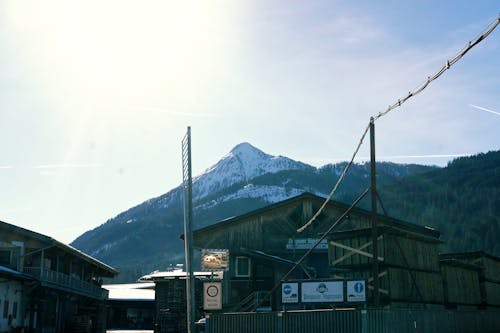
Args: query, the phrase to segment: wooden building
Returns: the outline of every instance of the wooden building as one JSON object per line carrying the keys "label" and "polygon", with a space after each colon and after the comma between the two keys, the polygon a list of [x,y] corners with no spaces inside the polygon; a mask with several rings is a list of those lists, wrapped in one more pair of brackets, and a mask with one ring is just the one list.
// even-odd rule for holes
{"label": "wooden building", "polygon": [[[410,303],[431,304],[443,304],[443,286],[438,257],[438,249],[440,233],[436,230],[388,218],[378,218],[378,226],[379,286],[381,305],[404,306]],[[329,235],[329,265],[332,277],[342,279],[365,279],[368,284],[368,302],[371,303],[373,298],[372,241],[372,230],[365,221],[348,225],[351,230],[336,232]]]}
{"label": "wooden building", "polygon": [[[277,290],[267,303],[259,299],[275,286],[279,285],[283,276],[295,267],[287,280],[300,279],[344,279],[349,278],[366,279],[370,285],[371,269],[371,247],[370,212],[355,207],[334,232],[320,243],[300,265],[295,264],[311,248],[328,229],[350,206],[331,201],[313,223],[300,234],[296,230],[304,225],[323,204],[325,199],[309,193],[305,193],[296,197],[235,217],[230,218],[193,232],[195,249],[229,249],[229,268],[224,277],[224,310],[248,310],[257,304],[266,304],[269,309],[281,309],[281,289]],[[440,234],[435,230],[408,223],[378,214],[378,220],[381,227],[379,243],[382,260],[382,290],[395,301],[442,302],[443,296],[437,249]],[[405,284],[399,286],[399,281]]]}
{"label": "wooden building", "polygon": [[477,265],[468,263],[441,255],[439,260],[443,281],[444,303],[448,308],[452,308],[468,306],[476,307],[482,305],[482,298],[480,284],[480,279],[482,268]]}
{"label": "wooden building", "polygon": [[0,283],[2,287],[16,282],[16,296],[0,293],[3,317],[11,317],[16,320],[12,326],[24,327],[28,330],[40,332],[105,332],[105,304],[108,294],[107,290],[101,288],[101,279],[105,277],[110,278],[114,277],[117,273],[113,268],[79,251],[72,247],[59,242],[52,238],[5,222],[0,222],[0,270],[4,271],[7,269],[16,273],[2,276],[7,283]]}
{"label": "wooden building", "polygon": [[[139,281],[144,282],[153,282],[155,286],[154,333],[187,333],[187,316],[186,293],[186,279],[187,273],[181,270],[175,270],[173,271],[160,271],[151,273],[140,278]],[[195,296],[196,319],[200,319],[203,315],[202,306],[202,283],[213,275],[208,272],[195,272]]]}
{"label": "wooden building", "polygon": [[108,290],[109,293],[107,305],[108,309],[107,314],[107,328],[117,330],[152,330],[154,326],[155,308],[155,284],[151,282],[147,283],[119,284],[102,285],[104,289]]}
{"label": "wooden building", "polygon": [[[474,288],[478,287],[480,295],[480,300],[479,304],[484,307],[500,307],[500,258],[493,256],[482,251],[475,251],[477,252],[454,253],[442,254],[440,257],[441,262],[454,262],[462,265],[463,266],[475,267],[476,276],[469,272],[461,272],[457,274],[458,283],[465,285],[467,280],[474,283],[479,282]],[[458,295],[454,295],[453,297],[459,297],[460,289],[457,290]]]}

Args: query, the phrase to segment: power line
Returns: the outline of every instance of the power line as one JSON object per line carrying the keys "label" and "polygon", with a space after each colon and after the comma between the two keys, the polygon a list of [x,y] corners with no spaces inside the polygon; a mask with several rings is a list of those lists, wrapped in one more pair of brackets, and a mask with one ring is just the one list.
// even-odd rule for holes
{"label": "power line", "polygon": [[439,77],[447,70],[453,65],[461,59],[468,51],[478,44],[488,36],[500,23],[500,15],[484,32],[473,41],[469,41],[468,45],[456,54],[453,58],[449,60],[433,75],[428,77],[426,81],[405,96],[399,99],[393,104],[388,106],[386,110],[380,113],[373,117],[375,121],[384,116],[394,109],[401,106],[405,102],[412,97],[418,94],[424,90],[431,82],[435,80]]}
{"label": "power line", "polygon": [[[379,113],[375,116],[371,117],[370,122],[375,121],[384,116],[394,109],[399,107],[409,99],[423,91],[430,83],[438,78],[447,70],[457,62],[471,49],[487,37],[500,23],[500,15],[494,22],[490,24],[486,30],[474,40],[469,42],[467,46],[460,51],[442,67],[434,74],[428,77],[426,81],[405,96],[399,99],[391,105],[389,105],[385,111]],[[305,230],[308,226],[312,224],[321,213],[336,192],[339,186],[345,177],[357,154],[367,134],[371,124],[369,123],[362,135],[358,145],[355,150],[350,161],[344,169],[340,177],[334,186],[332,190],[322,205],[309,221],[297,230],[299,233]]]}

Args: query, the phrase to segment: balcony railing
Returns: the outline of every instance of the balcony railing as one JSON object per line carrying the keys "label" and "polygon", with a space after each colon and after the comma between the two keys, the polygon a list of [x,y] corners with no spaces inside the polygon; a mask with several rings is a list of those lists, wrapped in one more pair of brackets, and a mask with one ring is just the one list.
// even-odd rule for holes
{"label": "balcony railing", "polygon": [[108,291],[96,285],[71,276],[66,274],[46,269],[42,269],[39,267],[24,267],[24,273],[28,274],[38,279],[43,283],[50,284],[52,288],[70,290],[79,294],[100,299],[105,299],[108,295]]}

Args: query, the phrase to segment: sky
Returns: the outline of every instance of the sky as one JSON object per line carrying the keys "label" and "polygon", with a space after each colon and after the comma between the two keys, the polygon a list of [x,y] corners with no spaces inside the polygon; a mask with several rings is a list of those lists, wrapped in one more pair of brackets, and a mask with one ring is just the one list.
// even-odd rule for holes
{"label": "sky", "polygon": [[[191,125],[193,175],[201,174],[241,142],[248,142],[270,155],[281,155],[316,166],[350,159],[370,118],[417,87],[500,16],[498,1],[335,1],[262,0],[162,1],[72,1],[0,0],[0,220],[48,235],[66,243],[139,203],[167,192],[182,183],[181,140]],[[420,94],[376,122],[377,160],[445,166],[453,156],[468,155],[500,149],[500,27]],[[369,154],[365,142],[356,161],[363,162]]]}

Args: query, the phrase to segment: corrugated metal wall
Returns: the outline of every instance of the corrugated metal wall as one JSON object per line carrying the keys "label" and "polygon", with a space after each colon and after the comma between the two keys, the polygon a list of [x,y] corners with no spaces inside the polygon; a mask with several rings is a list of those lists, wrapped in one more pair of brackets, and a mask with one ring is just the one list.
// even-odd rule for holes
{"label": "corrugated metal wall", "polygon": [[296,311],[284,312],[213,314],[207,319],[207,333],[324,333],[333,333],[337,332],[348,333],[425,333],[429,332],[452,333],[500,333],[500,310],[476,310],[464,311],[456,310],[398,309],[383,310],[370,309],[366,310],[350,310],[338,311],[334,310],[314,311]]}

